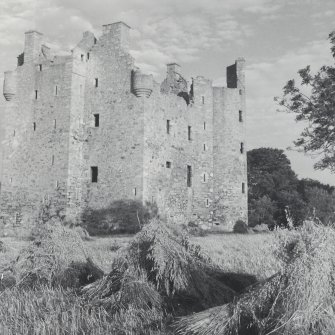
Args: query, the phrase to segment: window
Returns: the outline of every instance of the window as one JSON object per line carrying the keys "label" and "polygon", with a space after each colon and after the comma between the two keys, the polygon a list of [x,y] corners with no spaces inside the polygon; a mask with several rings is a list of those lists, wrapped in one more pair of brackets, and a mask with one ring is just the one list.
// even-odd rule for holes
{"label": "window", "polygon": [[90,57],[90,53],[87,53],[87,59],[88,61]]}
{"label": "window", "polygon": [[56,84],[55,89],[55,96],[59,95],[58,94],[58,86]]}
{"label": "window", "polygon": [[59,183],[58,179],[55,183],[55,188],[57,189],[59,187]]}
{"label": "window", "polygon": [[240,144],[240,151],[242,155],[244,151],[244,144],[242,141]]}
{"label": "window", "polygon": [[35,100],[39,99],[38,98],[38,90],[35,90]]}
{"label": "window", "polygon": [[203,129],[206,130],[206,122],[204,122],[203,125]]}
{"label": "window", "polygon": [[15,129],[13,132],[13,137],[15,137],[16,133]]}
{"label": "window", "polygon": [[54,129],[56,129],[57,125],[57,122],[55,118],[53,124],[54,125]]}
{"label": "window", "polygon": [[207,149],[206,144],[203,145],[203,150],[206,151]]}
{"label": "window", "polygon": [[137,194],[137,188],[134,188],[133,191],[134,196],[138,195]]}
{"label": "window", "polygon": [[39,64],[39,71],[42,71],[42,64]]}
{"label": "window", "polygon": [[188,140],[191,141],[192,140],[191,135],[192,135],[191,132],[191,126],[188,126]]}
{"label": "window", "polygon": [[54,165],[54,155],[52,155],[52,160],[51,164]]}
{"label": "window", "polygon": [[206,182],[206,173],[204,173],[203,176],[203,182]]}
{"label": "window", "polygon": [[94,44],[98,43],[97,42],[97,40],[94,36]]}
{"label": "window", "polygon": [[84,61],[84,56],[85,55],[81,54],[81,61]]}
{"label": "window", "polygon": [[239,93],[241,96],[243,92],[242,89],[239,89]]}
{"label": "window", "polygon": [[243,122],[243,114],[241,110],[239,110],[239,122]]}
{"label": "window", "polygon": [[91,182],[93,183],[97,183],[98,181],[98,167],[96,166],[92,166],[91,169]]}
{"label": "window", "polygon": [[202,96],[202,104],[206,103],[205,102],[205,98],[206,97]]}
{"label": "window", "polygon": [[98,87],[98,78],[95,78],[95,87]]}
{"label": "window", "polygon": [[187,165],[187,186],[190,187],[192,186],[192,167],[189,165]]}
{"label": "window", "polygon": [[207,197],[206,202],[206,207],[209,207],[209,199]]}
{"label": "window", "polygon": [[170,168],[169,169],[171,168],[171,162],[170,161],[166,161],[166,168]]}
{"label": "window", "polygon": [[33,130],[36,131],[36,122],[33,122]]}
{"label": "window", "polygon": [[166,123],[166,128],[167,134],[170,134],[170,130],[171,126],[170,124],[170,120],[167,120]]}
{"label": "window", "polygon": [[245,191],[245,183],[242,183],[242,192],[244,195]]}
{"label": "window", "polygon": [[99,127],[99,114],[94,114],[94,123],[95,127]]}

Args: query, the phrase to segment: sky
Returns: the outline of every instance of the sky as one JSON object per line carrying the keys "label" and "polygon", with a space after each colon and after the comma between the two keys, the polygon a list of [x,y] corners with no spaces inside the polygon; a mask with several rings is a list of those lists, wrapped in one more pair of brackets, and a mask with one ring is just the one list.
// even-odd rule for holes
{"label": "sky", "polygon": [[[90,30],[100,37],[102,25],[122,20],[131,26],[131,52],[136,60],[136,64],[145,72],[154,74],[156,80],[160,81],[165,76],[167,63],[176,62],[181,65],[183,74],[186,79],[200,75],[213,79],[215,85],[224,85],[226,66],[230,65],[239,57],[246,58],[247,102],[247,148],[270,147],[283,149],[290,159],[294,170],[300,178],[313,178],[335,186],[335,175],[327,171],[315,171],[313,167],[314,159],[294,150],[288,150],[303,128],[302,124],[294,122],[294,115],[277,111],[277,106],[273,98],[281,94],[282,88],[289,79],[297,77],[297,70],[311,64],[312,71],[316,71],[324,64],[332,65],[334,61],[330,53],[328,35],[335,27],[335,0],[119,0],[0,0],[0,81],[3,81],[3,71],[15,69],[17,55],[22,52],[25,31],[35,29],[44,33],[47,44],[57,53],[68,53],[80,39],[84,31]],[[1,123],[5,101],[0,98],[0,139],[3,134]]]}

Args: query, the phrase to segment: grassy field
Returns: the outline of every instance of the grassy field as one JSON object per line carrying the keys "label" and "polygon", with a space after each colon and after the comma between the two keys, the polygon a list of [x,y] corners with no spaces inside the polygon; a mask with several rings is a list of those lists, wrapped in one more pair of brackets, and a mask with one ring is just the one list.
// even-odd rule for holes
{"label": "grassy field", "polygon": [[[228,272],[246,273],[254,275],[261,279],[271,276],[279,270],[280,264],[274,254],[274,234],[270,233],[264,234],[251,234],[246,235],[240,234],[227,233],[225,234],[212,234],[202,237],[192,237],[190,241],[200,245],[203,251],[217,264],[223,269]],[[128,243],[132,236],[121,236],[111,237],[94,237],[90,240],[84,242],[88,254],[97,265],[106,273],[110,272],[111,263],[115,256],[117,251]],[[0,254],[0,266],[17,257],[21,249],[30,243],[25,240],[19,240],[12,237],[4,237],[0,239],[4,242],[5,247],[5,251]]]}

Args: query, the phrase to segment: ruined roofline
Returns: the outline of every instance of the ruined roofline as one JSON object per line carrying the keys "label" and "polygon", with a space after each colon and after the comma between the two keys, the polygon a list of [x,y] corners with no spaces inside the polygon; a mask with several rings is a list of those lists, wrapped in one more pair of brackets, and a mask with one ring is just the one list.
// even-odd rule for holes
{"label": "ruined roofline", "polygon": [[132,29],[130,26],[122,21],[118,21],[116,22],[111,23],[107,24],[103,24],[102,26],[105,27],[118,24],[122,24],[129,28],[130,29]]}
{"label": "ruined roofline", "polygon": [[40,32],[36,30],[29,30],[25,32],[25,34],[36,33],[42,36],[43,36],[43,33]]}

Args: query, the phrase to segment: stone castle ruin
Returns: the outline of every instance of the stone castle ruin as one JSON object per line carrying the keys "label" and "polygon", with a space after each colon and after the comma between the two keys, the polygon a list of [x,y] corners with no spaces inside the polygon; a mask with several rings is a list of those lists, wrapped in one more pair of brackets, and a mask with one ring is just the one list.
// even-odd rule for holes
{"label": "stone castle ruin", "polygon": [[3,93],[6,100],[4,118],[5,132],[3,170],[0,198],[1,218],[7,222],[25,223],[35,212],[42,200],[51,199],[56,205],[65,210],[67,219],[78,222],[86,209],[103,209],[114,201],[125,199],[157,204],[161,216],[176,222],[200,222],[224,229],[229,228],[239,219],[247,221],[247,165],[245,145],[245,61],[241,58],[227,68],[227,87],[213,87],[211,80],[200,77],[193,78],[190,85],[182,76],[180,66],[175,63],[168,64],[166,78],[161,84],[156,82],[152,75],[142,73],[134,64],[134,60],[129,52],[129,26],[122,22],[104,25],[99,39],[90,32],[85,32],[82,39],[69,56],[52,56],[49,48],[43,44],[43,35],[36,31],[25,32],[24,52],[18,57],[17,69],[5,73]]}

